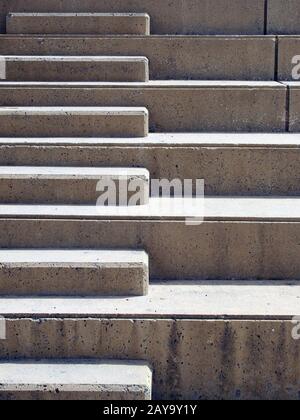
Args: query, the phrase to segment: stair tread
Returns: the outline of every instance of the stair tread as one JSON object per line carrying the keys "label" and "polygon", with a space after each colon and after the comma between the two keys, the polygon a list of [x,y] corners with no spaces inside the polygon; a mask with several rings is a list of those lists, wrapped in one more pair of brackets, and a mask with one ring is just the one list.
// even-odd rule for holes
{"label": "stair tread", "polygon": [[100,138],[55,138],[51,137],[47,138],[10,138],[0,137],[0,145],[12,145],[60,146],[64,145],[71,146],[106,146],[110,145],[115,146],[141,146],[162,147],[175,146],[226,147],[274,147],[291,148],[300,146],[300,133],[224,133],[151,133],[145,138]]}
{"label": "stair tread", "polygon": [[[59,205],[0,205],[0,218],[32,218],[41,219],[45,218],[54,219],[109,219],[113,220],[122,219],[139,219],[144,220],[148,219],[159,220],[183,220],[187,218],[198,218],[204,216],[204,221],[300,221],[300,197],[208,197],[196,199],[188,198],[167,198],[151,197],[148,204],[140,206],[125,206],[117,207],[111,206]],[[203,213],[203,205],[205,210]]]}
{"label": "stair tread", "polygon": [[163,282],[150,284],[149,295],[141,297],[119,298],[65,298],[61,297],[53,298],[0,298],[0,313],[7,318],[31,317],[96,318],[140,318],[144,319],[177,318],[205,319],[209,318],[218,319],[230,318],[247,319],[291,319],[299,312],[300,281],[227,281],[217,280],[215,281],[199,281]]}
{"label": "stair tread", "polygon": [[112,177],[116,178],[123,177],[142,177],[148,179],[149,177],[149,173],[147,169],[141,168],[136,168],[104,167],[52,167],[30,166],[0,166],[0,178],[7,178],[24,177],[31,176],[29,177],[61,178],[70,178],[72,179],[77,178],[81,179],[86,178]]}
{"label": "stair tread", "polygon": [[151,387],[152,374],[149,366],[145,363],[137,361],[89,360],[80,359],[78,360],[67,360],[15,361],[14,362],[0,361],[0,373],[1,379],[0,392],[9,388],[17,385],[20,392],[23,386],[25,391],[30,387],[49,385],[70,385],[89,386],[98,385],[110,387],[119,386],[140,386]]}
{"label": "stair tread", "polygon": [[218,81],[214,80],[151,80],[147,82],[17,82],[3,81],[0,81],[0,88],[12,86],[21,87],[40,87],[38,86],[47,87],[59,86],[70,87],[106,87],[115,88],[122,87],[128,87],[155,88],[182,88],[231,88],[229,89],[238,88],[271,88],[286,89],[286,86],[282,83],[275,81],[249,81],[221,80]]}
{"label": "stair tread", "polygon": [[12,265],[25,263],[28,265],[61,264],[87,264],[94,263],[102,265],[123,264],[148,264],[148,256],[144,251],[134,250],[107,250],[79,249],[72,250],[70,249],[7,249],[0,249],[0,264],[8,264]]}

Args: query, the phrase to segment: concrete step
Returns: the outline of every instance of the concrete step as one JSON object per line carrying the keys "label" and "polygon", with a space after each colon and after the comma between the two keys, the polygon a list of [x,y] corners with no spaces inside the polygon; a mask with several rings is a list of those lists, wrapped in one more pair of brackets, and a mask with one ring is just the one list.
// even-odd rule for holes
{"label": "concrete step", "polygon": [[131,166],[149,169],[151,179],[193,179],[204,179],[206,196],[300,196],[299,180],[300,176],[300,135],[292,133],[150,133],[147,138],[125,139],[118,139],[92,138],[88,139],[72,138],[0,138],[0,165],[45,165],[58,166],[127,167]]}
{"label": "concrete step", "polygon": [[90,360],[81,360],[58,360],[30,361],[26,360],[10,362],[0,362],[0,373],[1,377],[0,394],[0,400],[108,400],[151,400],[152,373],[147,364],[142,362]]}
{"label": "concrete step", "polygon": [[[299,383],[299,343],[292,335],[300,329],[292,321],[294,314],[299,311],[300,282],[253,282],[199,281],[191,282],[181,281],[177,282],[163,282],[150,285],[149,296],[129,299],[62,299],[20,298],[0,299],[0,313],[6,318],[6,340],[0,340],[0,357],[5,360],[9,357],[14,359],[35,358],[103,358],[148,360],[155,373],[153,380],[153,399],[298,399]],[[174,369],[183,359],[183,363],[174,379]],[[176,354],[176,362],[170,356],[170,343],[172,343],[172,354]]]}
{"label": "concrete step", "polygon": [[111,34],[140,35],[150,35],[150,18],[148,14],[144,13],[136,14],[138,13],[9,13],[6,20],[6,32],[10,34],[102,34],[107,35]]}
{"label": "concrete step", "polygon": [[16,250],[8,249],[0,251],[0,295],[29,296],[54,296],[141,296],[147,294],[148,290],[149,276],[148,257],[146,253],[142,251],[98,250],[68,250],[64,249],[50,250],[33,249],[29,250]]}
{"label": "concrete step", "polygon": [[4,205],[0,206],[0,231],[7,233],[0,236],[0,248],[39,248],[130,249],[141,249],[146,251],[150,258],[151,280],[172,279],[234,279],[247,280],[251,279],[294,280],[299,278],[300,266],[299,255],[300,233],[300,199],[279,197],[265,198],[221,198],[189,199],[171,199],[152,197],[147,206],[118,207],[114,208],[89,206],[36,206]]}
{"label": "concrete step", "polygon": [[300,34],[300,26],[299,22],[300,14],[300,5],[298,0],[288,0],[284,1],[280,0],[268,0],[267,18],[267,33],[274,34],[289,34],[293,35],[296,34]]}
{"label": "concrete step", "polygon": [[109,198],[108,205],[125,203],[127,205],[137,190],[140,191],[140,200],[137,204],[142,205],[148,203],[149,197],[149,174],[148,170],[141,168],[130,168],[60,167],[12,166],[2,166],[0,169],[0,203],[39,204],[85,204],[96,205],[98,199],[105,190],[106,183],[112,183],[116,193],[114,197]]}
{"label": "concrete step", "polygon": [[91,137],[96,137],[100,135],[107,137],[142,137],[148,135],[148,113],[146,109],[141,107],[102,107],[96,106],[78,107],[72,106],[68,107],[60,106],[54,107],[16,106],[14,107],[0,107],[0,136],[16,137],[20,136],[39,137],[55,136],[60,137],[70,136]]}
{"label": "concrete step", "polygon": [[5,56],[1,58],[5,60],[6,70],[6,75],[5,79],[9,81],[87,81],[144,82],[149,81],[148,59],[144,57],[132,57],[96,56],[98,57],[80,56]]}
{"label": "concrete step", "polygon": [[37,55],[41,56],[54,55],[64,56],[69,55],[76,55],[105,56],[113,54],[117,56],[146,56],[149,60],[151,80],[165,80],[169,79],[178,80],[190,79],[199,80],[274,80],[275,74],[275,52],[276,40],[274,36],[179,36],[172,35],[156,36],[132,36],[128,37],[106,36],[47,36],[42,38],[34,36],[12,36],[0,35],[0,55]]}
{"label": "concrete step", "polygon": [[299,132],[300,130],[300,119],[299,121],[300,115],[300,82],[295,81],[297,82],[285,82],[286,87],[287,85],[288,91],[289,116],[288,130],[291,132]]}
{"label": "concrete step", "polygon": [[264,34],[265,24],[265,0],[185,0],[173,0],[169,3],[165,0],[103,0],[99,1],[87,0],[83,3],[78,1],[73,3],[68,0],[51,0],[51,5],[44,2],[39,2],[35,0],[27,0],[25,4],[15,0],[1,0],[0,17],[0,31],[5,32],[5,17],[10,12],[38,12],[49,13],[55,11],[77,13],[81,12],[102,13],[126,13],[131,12],[142,13],[147,12],[151,17],[151,33],[160,34],[235,34]]}
{"label": "concrete step", "polygon": [[[249,82],[233,81],[229,82],[189,81],[151,81],[147,83],[87,83],[73,82],[66,83],[0,82],[0,102],[6,106],[51,106],[123,106],[146,107],[150,114],[150,131],[155,132],[273,132],[286,131],[287,108],[287,88],[278,82]],[[6,134],[0,131],[2,138]],[[145,134],[145,127],[140,137]],[[48,135],[44,131],[41,136]],[[144,111],[142,113],[145,119]]]}

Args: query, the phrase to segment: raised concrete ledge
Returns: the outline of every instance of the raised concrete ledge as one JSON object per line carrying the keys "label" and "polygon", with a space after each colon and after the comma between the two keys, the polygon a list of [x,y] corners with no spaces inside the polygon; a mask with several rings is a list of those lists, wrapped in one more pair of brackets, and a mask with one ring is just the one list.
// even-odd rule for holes
{"label": "raised concrete ledge", "polygon": [[[287,89],[284,85],[274,82],[234,82],[160,81],[145,83],[100,83],[82,84],[78,83],[52,84],[0,84],[0,101],[3,105],[10,106],[14,105],[21,106],[62,106],[128,106],[147,107],[150,117],[150,132],[286,132],[286,117]],[[37,137],[50,136],[45,133]]]}
{"label": "raised concrete ledge", "polygon": [[72,360],[30,360],[9,361],[0,361],[0,374],[1,378],[0,391],[0,399],[37,399],[82,399],[113,400],[117,399],[128,400],[151,400],[152,378],[152,372],[147,363],[139,361],[89,360],[84,359]]}
{"label": "raised concrete ledge", "polygon": [[300,134],[296,133],[149,133],[148,137],[133,138],[129,139],[123,138],[53,138],[8,138],[0,137],[0,145],[11,147],[25,146],[54,147],[83,147],[85,146],[98,148],[105,147],[120,148],[118,147],[134,148],[141,147],[139,148],[149,147],[154,148],[161,147],[184,148],[189,147],[193,148],[197,147],[230,148],[292,148],[300,148]]}
{"label": "raised concrete ledge", "polygon": [[6,29],[7,33],[48,34],[125,34],[137,34],[150,35],[150,16],[146,13],[8,13],[6,20]]}
{"label": "raised concrete ledge", "polygon": [[97,136],[101,135],[109,137],[119,136],[130,137],[139,137],[148,135],[148,112],[146,108],[142,107],[76,107],[72,106],[68,107],[36,107],[32,106],[24,107],[17,107],[0,107],[0,134],[6,136],[11,136],[16,137],[25,135],[35,137],[47,136],[51,135],[58,136],[72,136],[80,134],[83,137]]}
{"label": "raised concrete ledge", "polygon": [[49,36],[8,36],[0,35],[0,54],[5,55],[77,55],[125,55],[146,56],[150,62],[150,79],[154,80],[175,79],[214,80],[274,80],[276,38],[271,36],[213,36],[187,36],[183,35],[127,36]]}
{"label": "raised concrete ledge", "polygon": [[26,56],[21,56],[16,55],[12,56],[3,56],[2,58],[5,62],[6,73],[4,78],[8,81],[91,81],[142,82],[149,82],[149,63],[147,57],[130,56],[132,57],[117,56]]}
{"label": "raised concrete ledge", "polygon": [[66,249],[6,249],[0,251],[0,294],[18,296],[141,296],[147,294],[149,281],[149,261],[148,256],[144,251],[126,250],[100,250],[78,249],[74,250]]}
{"label": "raised concrete ledge", "polygon": [[274,81],[246,81],[222,80],[216,81],[204,80],[206,81],[198,80],[151,80],[148,82],[10,82],[0,81],[0,88],[7,87],[13,87],[17,88],[28,87],[59,87],[78,88],[82,87],[107,88],[144,88],[142,89],[162,88],[166,89],[175,87],[178,88],[188,89],[201,88],[209,88],[232,89],[236,88],[247,89],[280,89],[284,91],[285,87],[282,83]]}
{"label": "raised concrete ledge", "polygon": [[5,16],[10,12],[50,12],[54,10],[62,12],[91,12],[95,13],[112,12],[129,12],[127,11],[143,12],[147,11],[151,17],[151,32],[158,33],[209,33],[213,34],[217,33],[236,34],[240,33],[247,34],[264,34],[264,0],[230,0],[183,0],[174,0],[170,2],[163,0],[101,0],[101,2],[93,0],[87,0],[83,3],[81,2],[71,3],[67,0],[51,0],[51,7],[46,4],[34,1],[27,0],[25,5],[17,0],[2,0],[0,11],[0,31],[5,31]]}
{"label": "raised concrete ledge", "polygon": [[197,198],[167,198],[151,197],[147,205],[138,206],[120,207],[55,205],[0,205],[0,219],[12,218],[13,219],[22,218],[49,219],[65,219],[120,220],[154,220],[158,221],[169,220],[180,220],[184,221],[188,218],[195,218],[195,223],[199,223],[199,218],[203,218],[206,221],[236,221],[255,222],[259,221],[264,222],[300,222],[300,197],[295,197],[291,198],[287,197],[233,197],[205,197],[205,199]]}
{"label": "raised concrete ledge", "polygon": [[161,319],[209,319],[272,320],[291,320],[299,311],[300,282],[296,281],[292,282],[249,281],[198,281],[190,282],[186,281],[176,282],[169,282],[150,283],[149,295],[142,297],[131,297],[127,299],[113,298],[28,298],[6,297],[0,298],[0,314],[8,319],[23,318],[100,318]]}
{"label": "raised concrete ledge", "polygon": [[103,181],[105,186],[107,182],[114,182],[116,190],[116,204],[119,204],[120,192],[126,193],[127,201],[133,196],[136,191],[128,191],[129,182],[136,182],[142,195],[139,201],[141,205],[148,203],[150,187],[150,176],[148,170],[141,168],[116,168],[106,167],[102,168],[92,167],[50,167],[28,166],[0,166],[0,203],[39,204],[61,204],[96,205],[97,201],[101,194],[103,186],[98,189],[98,183]]}

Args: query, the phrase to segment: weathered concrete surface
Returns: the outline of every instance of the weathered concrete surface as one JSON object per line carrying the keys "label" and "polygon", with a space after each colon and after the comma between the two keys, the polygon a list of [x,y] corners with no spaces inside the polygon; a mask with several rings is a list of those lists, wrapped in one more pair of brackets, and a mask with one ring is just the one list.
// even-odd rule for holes
{"label": "weathered concrete surface", "polygon": [[187,226],[183,221],[165,220],[162,224],[159,220],[114,220],[113,224],[110,220],[64,220],[12,219],[0,219],[1,231],[6,233],[0,237],[0,248],[50,248],[135,249],[145,250],[150,256],[151,279],[215,279],[219,280],[230,279],[298,279],[300,270],[299,250],[300,238],[300,222],[273,222],[262,219],[255,221],[210,221],[197,226]]}
{"label": "weathered concrete surface", "polygon": [[45,361],[30,361],[26,360],[17,362],[0,362],[0,373],[1,377],[0,394],[0,400],[96,400],[151,400],[152,373],[148,365],[138,362],[82,360],[56,361],[51,360]]}
{"label": "weathered concrete surface", "polygon": [[49,165],[53,166],[130,167],[144,167],[148,169],[152,179],[205,179],[205,195],[266,196],[295,196],[300,195],[300,135],[292,133],[258,134],[238,133],[150,133],[147,138],[127,139],[117,139],[43,138],[38,139],[24,138],[0,138],[0,165],[34,165],[38,166]]}
{"label": "weathered concrete surface", "polygon": [[300,82],[286,82],[284,83],[288,86],[289,108],[288,119],[289,117],[288,127],[290,132],[299,132],[300,130]]}
{"label": "weathered concrete surface", "polygon": [[3,316],[15,318],[23,317],[38,318],[44,317],[49,318],[90,318],[153,319],[185,318],[194,319],[256,319],[273,320],[284,319],[291,320],[299,308],[299,302],[300,284],[299,280],[295,281],[203,281],[154,282],[150,286],[148,296],[123,298],[115,297],[108,299],[104,297],[92,298],[83,297],[65,298],[30,297],[26,298],[12,297],[0,297],[0,312]]}
{"label": "weathered concrete surface", "polygon": [[155,319],[87,319],[34,319],[27,318],[7,319],[7,340],[0,340],[0,358],[68,358],[72,357],[149,360],[154,370],[153,396],[158,399],[299,399],[300,349],[299,342],[291,338],[292,328],[296,327],[288,320],[258,320],[251,318],[243,320],[232,320],[160,319],[158,315]]}
{"label": "weathered concrete surface", "polygon": [[[222,131],[257,132],[275,132],[286,131],[286,87],[276,82],[237,82],[155,81],[148,83],[31,83],[0,83],[0,102],[7,107],[15,105],[22,106],[104,106],[145,107],[149,110],[150,118],[150,131],[155,132],[218,132]],[[47,134],[43,132],[42,137]]]}
{"label": "weathered concrete surface", "polygon": [[134,82],[136,81],[145,82],[149,80],[148,60],[144,57],[126,57],[100,56],[96,57],[80,56],[46,56],[4,56],[6,67],[6,80],[9,81],[117,81]]}
{"label": "weathered concrete surface", "polygon": [[151,80],[183,79],[212,80],[274,80],[275,60],[275,37],[267,36],[262,37],[228,36],[158,36],[102,37],[98,36],[72,37],[54,37],[10,36],[0,35],[0,54],[5,55],[68,55],[114,55],[145,56],[149,59]]}
{"label": "weathered concrete surface", "polygon": [[150,35],[150,18],[148,14],[126,13],[63,13],[11,13],[7,15],[6,24],[6,32],[10,34],[105,34]]}
{"label": "weathered concrete surface", "polygon": [[300,54],[300,37],[296,36],[279,36],[278,39],[278,80],[292,81],[296,75],[299,81],[300,77],[300,72],[298,64],[299,64],[299,60],[293,61],[294,57],[299,56]]}
{"label": "weathered concrete surface", "polygon": [[126,205],[136,191],[130,191],[129,184],[137,184],[141,193],[141,198],[137,204],[143,205],[148,203],[149,199],[150,183],[148,170],[141,168],[112,168],[106,167],[102,168],[92,167],[46,167],[24,166],[0,166],[0,203],[41,204],[85,204],[96,205],[98,199],[105,190],[104,186],[98,185],[99,182],[113,182],[116,192],[115,203],[107,203],[110,205],[120,203],[120,198],[124,197]]}
{"label": "weathered concrete surface", "polygon": [[267,33],[272,34],[300,34],[300,4],[298,0],[268,0],[268,6]]}
{"label": "weathered concrete surface", "polygon": [[100,135],[108,137],[142,137],[148,135],[148,113],[147,109],[140,107],[101,107],[97,106],[77,107],[73,106],[67,107],[62,106],[54,107],[27,106],[29,107],[16,106],[14,107],[0,107],[0,135],[11,137],[29,136],[36,137],[55,136],[62,137],[67,136],[96,137]]}
{"label": "weathered concrete surface", "polygon": [[117,13],[124,12],[148,13],[151,18],[151,33],[160,34],[172,33],[185,34],[264,34],[264,0],[174,0],[170,2],[163,0],[112,0],[85,0],[85,2],[78,0],[70,2],[69,0],[49,0],[45,3],[38,0],[28,0],[24,3],[17,0],[1,0],[0,9],[0,31],[5,32],[5,17],[10,12],[76,12],[94,12],[102,13],[113,12]]}
{"label": "weathered concrete surface", "polygon": [[29,296],[43,295],[76,296],[141,296],[147,294],[149,278],[148,255],[142,251],[86,250],[40,250],[36,249],[28,250],[15,250],[8,249],[0,251],[0,295]]}

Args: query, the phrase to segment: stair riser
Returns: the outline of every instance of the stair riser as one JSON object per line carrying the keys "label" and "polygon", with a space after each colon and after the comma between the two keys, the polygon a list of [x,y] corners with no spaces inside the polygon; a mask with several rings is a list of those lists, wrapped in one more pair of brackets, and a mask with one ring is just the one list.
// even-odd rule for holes
{"label": "stair riser", "polygon": [[142,265],[128,266],[123,266],[108,267],[96,265],[88,267],[81,266],[55,267],[53,263],[50,267],[45,266],[25,267],[21,265],[15,265],[1,264],[0,269],[0,295],[29,296],[99,296],[142,296],[147,294],[148,290],[148,268]]}
{"label": "stair riser", "polygon": [[150,37],[71,37],[67,38],[57,37],[44,37],[42,42],[33,37],[10,37],[2,36],[0,44],[0,54],[5,55],[67,55],[123,55],[145,56],[149,59],[151,80],[183,79],[208,80],[274,80],[275,58],[275,37],[254,38],[236,37],[229,38],[219,37],[180,37],[176,36]]}
{"label": "stair riser", "polygon": [[150,35],[150,21],[149,16],[144,15],[136,16],[132,15],[122,16],[118,15],[112,16],[97,16],[93,15],[85,16],[60,16],[56,15],[42,16],[36,16],[30,15],[22,16],[12,14],[7,17],[6,24],[6,32],[9,34],[103,34],[101,35],[110,34],[145,35]]}
{"label": "stair riser", "polygon": [[274,34],[295,34],[300,33],[299,16],[300,18],[300,5],[298,0],[268,0],[268,8],[267,12],[268,16],[267,33]]}
{"label": "stair riser", "polygon": [[67,391],[61,390],[59,386],[57,386],[50,390],[41,389],[40,391],[19,391],[18,389],[10,391],[0,391],[0,400],[7,401],[31,401],[29,400],[38,401],[78,401],[76,400],[83,401],[134,401],[149,400],[151,399],[149,395],[148,390],[144,390],[144,392],[137,387],[130,387],[126,386],[126,390],[119,390],[108,392],[102,392],[101,387],[86,391]]}
{"label": "stair riser", "polygon": [[[299,342],[291,339],[291,331],[294,326],[291,321],[253,320],[196,320],[130,319],[50,319],[46,316],[43,320],[23,319],[7,320],[7,340],[0,340],[0,357],[5,359],[9,358],[67,358],[71,357],[112,358],[148,360],[154,368],[153,398],[158,399],[298,399],[298,390]],[[183,366],[174,361],[174,357],[184,360]]]}
{"label": "stair riser", "polygon": [[289,131],[292,132],[299,132],[300,130],[300,84],[299,82],[294,85],[295,86],[289,87]]}
{"label": "stair riser", "polygon": [[96,137],[100,136],[109,137],[145,137],[148,132],[148,120],[147,116],[142,114],[120,115],[82,115],[61,113],[61,115],[54,115],[50,113],[45,115],[14,115],[0,115],[0,136],[15,137],[25,136],[34,137],[46,137],[50,136],[65,137]]}
{"label": "stair riser", "polygon": [[[28,88],[23,87],[17,88],[1,87],[0,92],[0,100],[3,106],[100,106],[142,106],[148,109],[150,116],[150,131],[155,132],[230,132],[234,131],[245,132],[282,132],[286,130],[286,90],[280,85],[274,88],[233,88],[195,87],[191,88],[175,87],[141,87],[111,88],[107,87],[91,88],[56,88],[52,87]],[[60,129],[52,124],[46,129],[42,124],[40,131],[34,130],[34,136],[54,136],[57,131],[62,135],[64,131],[70,131],[69,135],[79,136],[68,126]],[[11,137],[16,132],[20,133],[16,125],[12,126],[10,121],[7,127],[1,126],[0,136],[4,137],[7,130]],[[125,131],[127,135],[131,131],[136,135],[145,136],[145,122],[139,131],[135,126]],[[92,129],[84,128],[84,136],[99,134],[99,130]],[[108,135],[120,133],[121,126],[115,126],[115,132],[112,127],[106,131]],[[28,129],[28,133],[22,133],[22,137],[32,135],[30,128],[32,124]],[[76,118],[77,125],[81,125],[80,119]]]}
{"label": "stair riser", "polygon": [[268,222],[206,222],[197,226],[188,226],[183,222],[135,221],[113,221],[54,220],[0,219],[1,230],[7,234],[0,237],[0,247],[5,248],[58,248],[125,249],[144,249],[150,255],[151,279],[173,280],[204,279],[240,279],[244,280],[255,279],[266,279],[283,280],[298,279],[300,270],[299,252],[300,234],[300,223]]}
{"label": "stair riser", "polygon": [[1,145],[0,150],[0,165],[37,165],[66,166],[125,167],[129,166],[146,167],[150,172],[152,179],[205,179],[205,195],[218,195],[267,196],[271,195],[284,196],[300,196],[299,176],[300,160],[300,148],[242,147],[207,147],[192,146],[170,147],[130,146],[75,146]]}
{"label": "stair riser", "polygon": [[[96,205],[103,192],[102,184],[107,185],[106,178],[101,177],[92,179],[44,179],[32,178],[22,179],[19,177],[16,179],[8,178],[2,178],[0,174],[0,203],[13,204],[62,204],[85,205]],[[149,200],[149,181],[142,176],[141,178],[133,177],[129,181],[125,180],[119,180],[114,177],[109,176],[108,180],[114,183],[116,190],[115,203],[109,203],[110,205],[115,204],[120,204],[120,200],[124,199],[127,205],[136,192],[129,191],[129,185],[136,180],[141,188],[141,195],[142,199],[137,204],[142,205],[147,204]]]}
{"label": "stair riser", "polygon": [[300,54],[300,37],[296,36],[292,36],[290,37],[279,37],[278,44],[278,80],[282,80],[284,81],[288,80],[293,81],[299,81],[299,65],[298,67],[299,60],[297,59],[294,63],[294,57],[298,58]]}
{"label": "stair riser", "polygon": [[121,13],[135,12],[144,13],[145,11],[151,16],[151,33],[159,34],[172,33],[185,33],[194,34],[198,33],[207,34],[264,34],[264,19],[265,15],[264,4],[264,0],[245,0],[241,2],[238,0],[218,0],[213,2],[210,0],[184,0],[177,0],[170,2],[163,0],[116,0],[112,2],[111,0],[102,0],[100,3],[93,0],[86,0],[84,3],[80,2],[69,2],[69,0],[52,0],[51,5],[42,3],[36,0],[27,0],[25,5],[16,0],[2,0],[0,8],[0,31],[5,31],[5,19],[8,12],[50,12],[54,10],[61,12],[97,12],[106,13],[110,12]]}
{"label": "stair riser", "polygon": [[145,82],[149,80],[148,69],[148,64],[146,60],[132,61],[130,62],[125,60],[119,61],[112,61],[100,62],[84,60],[84,58],[79,62],[69,62],[65,61],[55,62],[50,60],[40,61],[27,61],[13,60],[6,61],[6,81],[85,81],[138,82]]}

